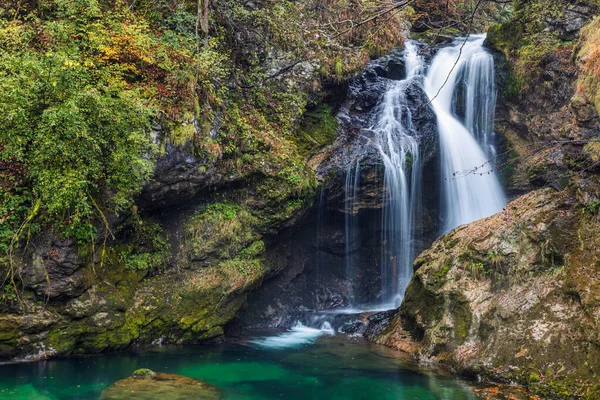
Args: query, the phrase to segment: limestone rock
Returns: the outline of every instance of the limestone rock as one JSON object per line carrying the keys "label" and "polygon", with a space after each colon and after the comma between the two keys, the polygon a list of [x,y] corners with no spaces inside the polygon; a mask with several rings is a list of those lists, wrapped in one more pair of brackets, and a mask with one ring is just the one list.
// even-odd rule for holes
{"label": "limestone rock", "polygon": [[102,392],[100,400],[113,400],[122,399],[139,400],[152,398],[164,400],[180,400],[188,399],[215,400],[223,398],[219,390],[215,387],[199,380],[179,375],[164,373],[155,373],[150,370],[138,370],[133,373],[150,371],[151,374],[146,375],[143,379],[136,375],[118,381]]}
{"label": "limestone rock", "polygon": [[529,385],[531,390],[539,394],[566,398],[576,393],[587,399],[597,398],[600,388],[596,377],[600,372],[600,348],[598,344],[600,325],[600,268],[597,261],[600,257],[600,226],[597,215],[583,211],[573,192],[544,189],[532,192],[512,202],[499,214],[458,228],[438,240],[415,260],[416,272],[408,288],[399,313],[385,333],[376,336],[377,342],[414,353],[422,359],[444,363],[467,375],[475,375],[501,382],[514,381]]}

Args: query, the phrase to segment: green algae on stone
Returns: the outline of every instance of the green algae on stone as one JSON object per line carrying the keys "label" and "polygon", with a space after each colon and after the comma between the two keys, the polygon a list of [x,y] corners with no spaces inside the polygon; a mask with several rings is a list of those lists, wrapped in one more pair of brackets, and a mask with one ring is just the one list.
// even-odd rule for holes
{"label": "green algae on stone", "polygon": [[[108,388],[103,391],[100,397],[101,400],[120,400],[124,399],[135,400],[145,400],[151,398],[165,400],[182,400],[186,399],[215,400],[223,398],[220,391],[215,387],[205,382],[195,379],[178,375],[159,372],[140,380],[136,375],[116,382]],[[151,372],[150,370],[143,370]]]}
{"label": "green algae on stone", "polygon": [[156,376],[156,372],[146,368],[136,369],[132,374],[132,377],[136,378],[140,378],[144,379],[149,378],[153,378]]}

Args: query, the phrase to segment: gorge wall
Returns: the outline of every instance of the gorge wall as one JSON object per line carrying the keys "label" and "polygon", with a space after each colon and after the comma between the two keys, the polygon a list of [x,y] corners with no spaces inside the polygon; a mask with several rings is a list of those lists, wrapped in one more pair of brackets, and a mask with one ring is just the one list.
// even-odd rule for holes
{"label": "gorge wall", "polygon": [[[111,195],[116,189],[104,170],[92,178],[94,191],[75,192],[93,212],[82,224],[74,224],[74,206],[54,216],[48,209],[48,195],[21,196],[20,184],[33,194],[38,187],[26,161],[3,155],[0,173],[3,195],[1,246],[2,273],[7,276],[0,295],[0,359],[36,358],[119,349],[138,343],[194,343],[224,340],[224,334],[246,328],[289,327],[297,313],[377,300],[381,289],[382,210],[385,197],[380,154],[364,130],[387,85],[405,76],[397,51],[382,57],[404,41],[400,21],[412,18],[418,35],[432,37],[422,6],[385,24],[374,41],[367,33],[370,23],[352,37],[340,39],[337,32],[321,30],[325,20],[346,10],[344,2],[333,2],[325,9],[313,2],[283,2],[273,9],[268,2],[232,2],[215,0],[210,31],[199,45],[190,29],[196,17],[189,3],[157,30],[144,30],[158,11],[119,10],[115,24],[138,22],[147,39],[166,32],[170,35],[150,44],[165,46],[176,38],[186,44],[175,57],[182,65],[167,65],[180,78],[191,64],[201,77],[178,87],[144,44],[128,50],[126,59],[114,58],[105,43],[86,42],[95,36],[78,37],[80,49],[96,48],[95,62],[107,62],[111,67],[135,65],[123,80],[128,85],[142,84],[160,88],[160,106],[147,131],[157,150],[136,160],[153,160],[151,174],[118,212]],[[600,230],[600,170],[598,72],[599,4],[595,1],[514,0],[514,10],[507,22],[489,27],[487,45],[495,55],[499,93],[496,130],[502,140],[497,163],[512,202],[499,214],[458,228],[433,242],[441,229],[437,122],[426,96],[415,86],[406,87],[418,132],[424,137],[424,216],[417,227],[415,272],[399,310],[372,317],[368,339],[411,353],[422,360],[442,363],[470,377],[528,385],[534,393],[564,398],[597,398],[600,357]],[[14,21],[0,26],[0,45],[12,52],[27,45],[15,40],[11,32],[22,29],[34,43],[28,61],[65,46],[49,21],[64,23],[66,29],[95,31],[97,15],[73,1],[54,14],[46,9],[33,27],[17,9]],[[345,183],[350,169],[361,183],[349,211],[346,203]],[[362,229],[349,241],[344,224],[349,215]],[[60,60],[61,68],[84,67],[84,60]],[[354,283],[344,269],[349,254],[356,273]],[[180,105],[175,99],[191,87],[193,95]],[[64,83],[40,79],[46,89]],[[70,176],[64,164],[52,176]],[[429,58],[437,49],[433,43],[423,51]],[[299,36],[288,26],[305,26]],[[433,35],[437,43],[446,40],[445,33]],[[123,45],[117,32],[111,45]],[[36,140],[20,151],[36,148]],[[8,62],[1,71],[12,71]]]}
{"label": "gorge wall", "polygon": [[223,339],[223,328],[263,279],[279,270],[264,255],[280,234],[298,224],[313,204],[318,184],[313,170],[306,165],[306,158],[334,140],[338,123],[334,117],[349,78],[364,68],[371,56],[381,56],[403,41],[401,17],[395,14],[372,35],[365,35],[374,24],[365,23],[351,35],[338,36],[339,25],[322,26],[342,14],[354,21],[364,7],[349,10],[343,2],[333,2],[322,8],[318,2],[265,2],[211,1],[207,10],[198,10],[196,2],[174,0],[166,4],[138,0],[133,6],[120,2],[7,2],[0,7],[0,45],[5,56],[0,62],[3,116],[0,150],[1,224],[0,358],[42,358],[55,355],[120,349],[135,343],[194,343]]}

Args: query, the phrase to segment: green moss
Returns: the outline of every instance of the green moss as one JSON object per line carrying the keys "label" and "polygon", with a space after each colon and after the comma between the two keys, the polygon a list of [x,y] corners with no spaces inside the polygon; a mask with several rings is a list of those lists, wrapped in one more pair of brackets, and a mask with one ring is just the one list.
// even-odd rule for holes
{"label": "green moss", "polygon": [[532,383],[536,383],[540,381],[541,380],[539,375],[537,373],[533,372],[531,372],[528,378],[528,382],[531,384]]}
{"label": "green moss", "polygon": [[151,378],[157,375],[155,372],[149,369],[145,368],[135,370],[132,374],[132,376],[138,378]]}
{"label": "green moss", "polygon": [[260,240],[253,243],[249,246],[244,249],[240,252],[239,257],[243,259],[250,259],[255,258],[260,256],[264,253],[265,249],[265,245],[263,241],[261,240]]}
{"label": "green moss", "polygon": [[137,271],[151,271],[160,268],[165,268],[171,254],[171,249],[167,237],[160,224],[155,221],[148,219],[143,219],[136,214],[131,217],[131,229],[125,235],[124,243],[118,251],[118,262],[124,266],[126,270]]}
{"label": "green moss", "polygon": [[423,266],[431,261],[431,258],[428,256],[423,256],[416,259],[413,266],[415,271],[419,269]]}
{"label": "green moss", "polygon": [[233,203],[213,203],[208,205],[201,211],[191,216],[184,225],[185,235],[184,249],[188,260],[208,265],[216,261],[234,257],[247,246],[260,238],[255,228],[260,222],[247,209]]}
{"label": "green moss", "polygon": [[442,268],[437,274],[438,278],[444,278],[450,270],[451,268],[451,266],[449,262],[446,262]]}
{"label": "green moss", "polygon": [[511,52],[517,48],[519,42],[524,34],[524,27],[520,24],[513,21],[508,21],[503,23],[491,25],[488,29],[487,38],[487,43],[504,54],[509,59]]}
{"label": "green moss", "polygon": [[301,154],[308,155],[324,146],[332,143],[335,139],[335,134],[338,127],[338,122],[334,115],[334,110],[328,105],[322,104],[304,113],[301,122],[294,140],[298,147]]}
{"label": "green moss", "polygon": [[547,21],[562,18],[566,10],[568,3],[564,2],[556,2],[541,0],[522,2],[516,2],[513,15],[509,20],[503,23],[490,26],[488,30],[487,43],[502,53],[509,62],[508,71],[503,93],[508,99],[515,99],[520,95],[521,91],[535,84],[541,70],[539,66],[544,59],[560,48],[571,47],[573,43],[561,41],[553,29],[547,29]]}
{"label": "green moss", "polygon": [[460,344],[467,338],[472,322],[472,314],[468,302],[459,294],[452,296],[450,304],[451,310],[454,320],[454,337]]}
{"label": "green moss", "polygon": [[411,35],[414,39],[430,44],[440,44],[459,36],[464,33],[459,28],[453,27],[445,27],[441,29],[429,29],[423,32],[412,32]]}

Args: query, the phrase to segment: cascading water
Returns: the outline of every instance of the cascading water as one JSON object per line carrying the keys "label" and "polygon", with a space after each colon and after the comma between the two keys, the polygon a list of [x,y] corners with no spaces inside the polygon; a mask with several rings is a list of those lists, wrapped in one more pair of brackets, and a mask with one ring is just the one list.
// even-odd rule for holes
{"label": "cascading water", "polygon": [[[364,153],[360,153],[346,168],[343,206],[345,213],[345,280],[339,281],[339,271],[335,271],[335,279],[330,280],[336,288],[323,296],[339,305],[339,294],[347,299],[346,309],[310,310],[301,307],[290,321],[297,321],[287,332],[253,341],[259,347],[274,349],[299,347],[313,342],[324,335],[334,335],[335,331],[360,335],[365,311],[389,310],[398,306],[412,277],[414,259],[420,232],[424,182],[430,182],[433,176],[424,176],[424,166],[434,167],[439,159],[441,165],[441,213],[444,233],[458,226],[500,211],[505,203],[505,197],[490,160],[495,157],[493,122],[496,95],[494,83],[493,60],[483,47],[485,36],[474,36],[467,40],[459,39],[450,47],[441,49],[434,58],[428,70],[414,43],[408,41],[404,54],[406,77],[402,81],[387,80],[377,73],[373,92],[368,95],[384,93],[378,105],[368,114],[361,115],[358,125],[365,130],[363,139],[372,140],[384,165],[381,237],[381,293],[377,304],[356,304],[358,299],[365,299],[365,292],[375,297],[372,287],[376,286],[375,279],[365,279],[364,271],[356,271],[368,258],[359,263],[361,252],[357,250],[359,242],[374,243],[363,225],[362,237],[357,215],[360,207],[361,161]],[[319,240],[323,235],[321,224],[327,213],[326,199],[321,191],[317,213],[316,280],[326,269],[320,271]],[[366,158],[362,164],[363,176],[369,176],[372,158]],[[356,278],[360,276],[369,286],[359,289]],[[428,197],[429,201],[437,196],[437,190]],[[428,215],[437,215],[430,203],[426,203],[433,212]],[[368,195],[371,188],[367,186],[363,192]],[[439,150],[439,158],[433,155]]]}
{"label": "cascading water", "polygon": [[[419,144],[420,136],[413,123],[413,117],[419,117],[410,106],[407,96],[408,86],[418,83],[430,99],[438,124],[442,182],[442,214],[444,234],[457,226],[494,214],[501,210],[506,202],[501,186],[490,162],[495,156],[493,121],[496,97],[493,58],[483,47],[484,34],[467,39],[458,39],[452,46],[439,50],[425,76],[426,65],[415,44],[410,41],[406,43],[404,58],[406,76],[404,80],[390,82],[382,100],[375,109],[373,124],[374,140],[384,165],[384,196],[382,216],[381,299],[378,308],[391,308],[398,305],[412,276],[417,222],[421,212],[422,182],[422,157]],[[359,163],[351,163],[346,172],[345,192],[346,276],[351,283],[355,272],[351,246],[358,240],[359,229],[355,215],[360,172]],[[456,112],[454,99],[460,92],[461,112]]]}
{"label": "cascading water", "polygon": [[356,164],[350,164],[346,172],[345,191],[345,259],[346,276],[351,285],[348,296],[351,306],[354,298],[353,288],[354,264],[352,247],[359,239],[359,229],[357,215],[357,209],[358,191],[360,183],[360,163],[356,161]]}
{"label": "cascading water", "polygon": [[414,256],[414,225],[421,184],[421,165],[418,140],[413,127],[411,111],[407,104],[405,91],[407,84],[423,72],[423,61],[412,43],[406,42],[405,61],[407,76],[405,80],[392,83],[378,107],[376,116],[375,139],[385,167],[384,180],[384,194],[382,224],[382,258],[381,262],[382,290],[382,302],[395,307],[401,299],[412,275],[412,263]]}
{"label": "cascading water", "polygon": [[[460,79],[463,87],[463,106],[465,125],[478,142],[483,149],[488,159],[494,158],[496,154],[494,142],[494,119],[496,103],[496,96],[494,62],[492,55],[482,49],[474,53],[464,61],[464,65]],[[476,36],[475,40],[479,40]]]}
{"label": "cascading water", "polygon": [[[496,95],[490,68],[494,62],[482,46],[486,35],[477,35],[467,39],[459,39],[452,46],[440,50],[434,59],[425,80],[425,89],[430,99],[438,120],[442,173],[442,213],[444,224],[442,231],[447,232],[460,225],[489,216],[501,210],[506,203],[504,193],[493,168],[494,164],[489,162],[489,153],[494,149],[490,145],[493,138],[493,109]],[[464,74],[464,82],[466,86],[465,107],[465,126],[452,110],[452,101],[458,85],[461,73]],[[485,152],[480,145],[487,147]]]}

